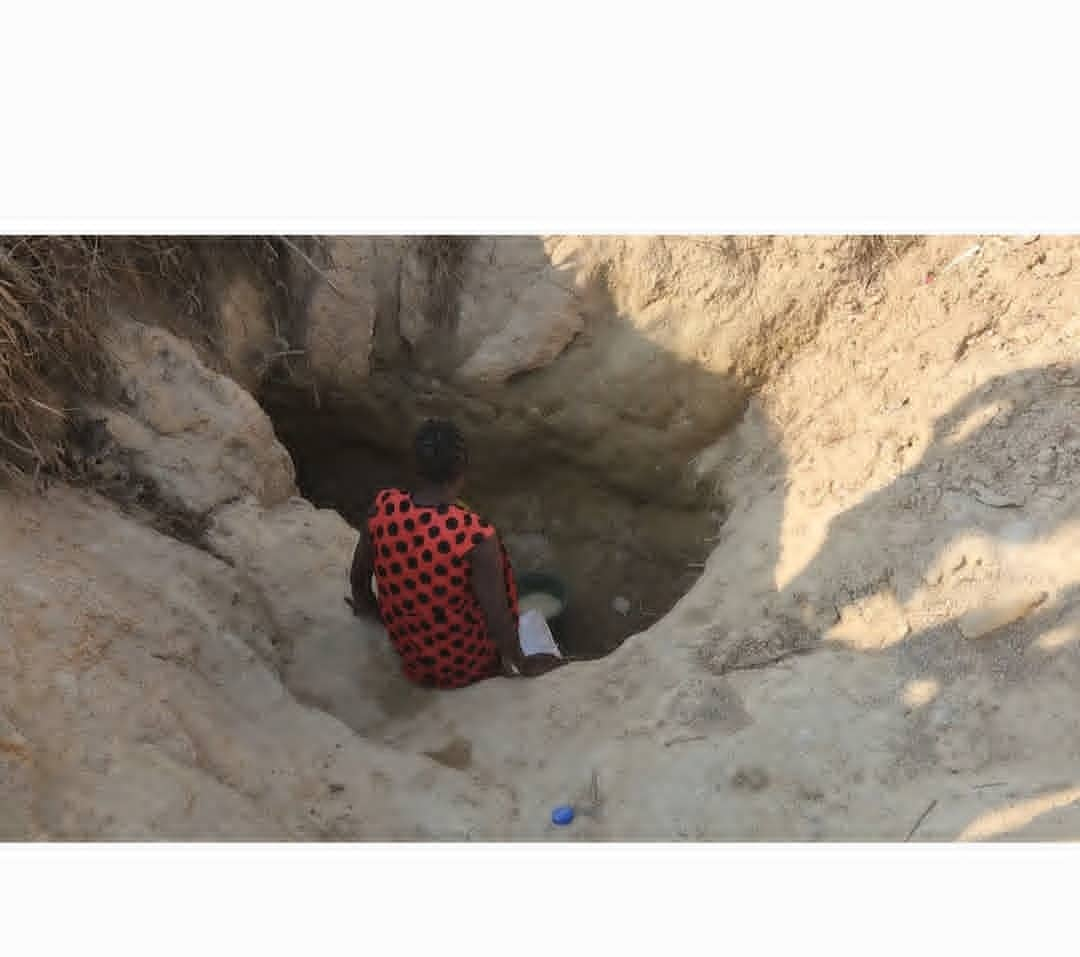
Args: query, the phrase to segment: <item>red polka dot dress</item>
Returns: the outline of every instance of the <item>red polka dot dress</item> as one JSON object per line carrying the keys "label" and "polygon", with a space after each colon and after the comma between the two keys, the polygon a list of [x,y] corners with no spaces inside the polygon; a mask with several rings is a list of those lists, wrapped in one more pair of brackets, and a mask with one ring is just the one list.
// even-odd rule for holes
{"label": "red polka dot dress", "polygon": [[[418,684],[445,689],[459,688],[501,673],[498,649],[487,633],[486,619],[471,586],[468,556],[472,549],[495,534],[495,528],[469,509],[454,505],[419,507],[406,492],[388,488],[377,495],[369,513],[368,530],[372,547],[380,615],[402,663],[405,676]],[[503,548],[502,561],[508,598],[515,624],[518,618],[517,591],[510,560]]]}

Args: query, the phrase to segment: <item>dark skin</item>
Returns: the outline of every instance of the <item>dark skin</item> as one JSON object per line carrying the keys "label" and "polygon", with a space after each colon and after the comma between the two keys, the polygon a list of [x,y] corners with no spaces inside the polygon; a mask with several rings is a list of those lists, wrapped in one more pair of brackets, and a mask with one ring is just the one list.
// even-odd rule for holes
{"label": "dark skin", "polygon": [[350,574],[351,598],[346,596],[346,601],[357,616],[364,615],[379,617],[378,604],[371,587],[371,583],[374,572],[369,534],[365,523],[361,529],[361,536],[354,553]]}
{"label": "dark skin", "polygon": [[[486,619],[489,634],[498,648],[505,676],[514,676],[515,672],[522,677],[537,677],[567,663],[566,659],[549,654],[523,656],[507,596],[501,561],[501,547],[496,535],[472,549],[469,556],[471,584]],[[372,550],[365,523],[355,552],[350,572],[351,598],[345,598],[356,615],[379,616],[378,605],[371,588],[373,569]],[[413,495],[414,502],[421,507],[435,507],[457,501],[464,485],[463,477],[443,486],[422,484]]]}

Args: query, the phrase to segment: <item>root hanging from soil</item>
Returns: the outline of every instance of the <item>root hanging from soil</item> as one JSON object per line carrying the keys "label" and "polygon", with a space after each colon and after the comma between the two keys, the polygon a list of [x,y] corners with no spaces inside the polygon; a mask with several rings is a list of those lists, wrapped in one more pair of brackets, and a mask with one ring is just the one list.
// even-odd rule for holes
{"label": "root hanging from soil", "polygon": [[215,278],[241,268],[254,277],[283,309],[289,293],[285,245],[274,237],[108,237],[0,236],[0,474],[65,474],[70,418],[78,399],[98,393],[105,369],[100,335],[110,309],[119,304],[153,301],[167,306],[176,331],[198,341],[214,341],[217,326],[210,288]]}

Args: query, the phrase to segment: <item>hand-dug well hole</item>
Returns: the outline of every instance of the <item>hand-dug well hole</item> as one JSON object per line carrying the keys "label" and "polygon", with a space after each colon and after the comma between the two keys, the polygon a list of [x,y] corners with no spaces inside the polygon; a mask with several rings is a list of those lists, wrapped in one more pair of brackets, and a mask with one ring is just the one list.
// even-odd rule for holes
{"label": "hand-dug well hole", "polygon": [[[686,592],[699,575],[717,525],[716,513],[705,507],[683,508],[633,501],[577,467],[546,456],[533,467],[495,470],[473,460],[464,497],[469,505],[494,522],[509,550],[517,572],[546,570],[556,572],[570,587],[570,605],[558,639],[568,655],[596,657],[615,649],[626,637],[648,628]],[[359,528],[375,493],[386,486],[412,487],[412,465],[398,453],[386,451],[348,437],[310,412],[304,416],[276,418],[279,435],[294,457],[301,492],[317,506],[336,509],[352,526]]]}

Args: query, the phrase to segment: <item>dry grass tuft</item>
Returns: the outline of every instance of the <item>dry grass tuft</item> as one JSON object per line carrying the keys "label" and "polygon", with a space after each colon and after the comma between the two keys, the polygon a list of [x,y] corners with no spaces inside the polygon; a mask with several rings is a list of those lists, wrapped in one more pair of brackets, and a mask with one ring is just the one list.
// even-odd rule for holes
{"label": "dry grass tuft", "polygon": [[466,256],[472,237],[462,236],[425,236],[416,238],[415,250],[428,275],[426,311],[438,328],[452,328],[454,324],[454,311],[460,290],[464,283],[463,275]]}
{"label": "dry grass tuft", "polygon": [[64,473],[65,453],[73,402],[100,389],[103,367],[100,333],[110,305],[150,298],[169,307],[179,324],[212,338],[211,281],[233,268],[251,270],[272,295],[287,296],[285,251],[278,240],[266,237],[221,238],[141,237],[6,237],[0,237],[0,473]]}
{"label": "dry grass tuft", "polygon": [[884,269],[921,241],[921,237],[909,235],[859,235],[846,237],[841,241],[839,254],[851,279],[866,288],[879,278]]}
{"label": "dry grass tuft", "polygon": [[768,235],[717,235],[703,238],[688,237],[689,241],[714,253],[723,264],[729,278],[729,284],[732,298],[747,297],[753,298],[763,262],[764,255],[772,247],[773,237]]}

